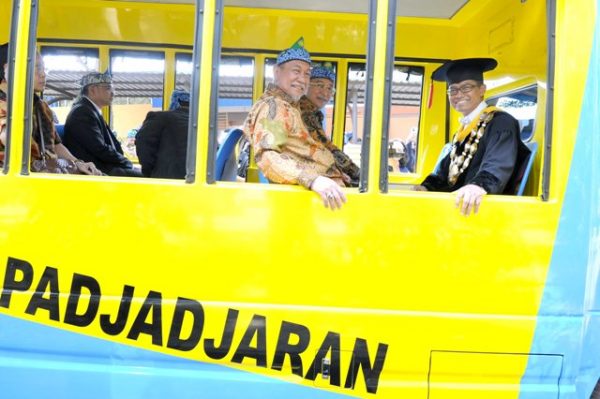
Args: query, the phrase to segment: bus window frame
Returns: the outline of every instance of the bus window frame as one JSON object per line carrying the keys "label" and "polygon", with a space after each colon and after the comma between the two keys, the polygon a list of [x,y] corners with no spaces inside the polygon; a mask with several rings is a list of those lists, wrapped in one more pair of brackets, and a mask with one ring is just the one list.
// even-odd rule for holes
{"label": "bus window frame", "polygon": [[[369,154],[370,137],[372,106],[373,80],[372,74],[375,52],[375,26],[377,18],[377,0],[369,0],[369,11],[367,17],[369,27],[368,31],[366,53],[364,57],[366,69],[365,93],[365,104],[363,136],[361,151],[366,156],[361,156],[361,172],[359,184],[359,193],[368,192]],[[218,75],[213,77],[212,82],[210,107],[211,115],[209,123],[209,141],[207,159],[207,183],[212,184],[216,183],[214,176],[217,128],[216,118],[217,106],[215,95],[218,95]],[[223,32],[222,28],[223,24],[224,6],[222,0],[216,0],[215,31],[213,46],[213,55],[212,64],[213,74],[218,66],[214,61],[220,59],[220,51],[230,51],[235,52],[241,50],[221,48]],[[259,63],[255,58],[255,70],[262,69],[262,89],[264,92],[265,86],[264,70],[266,62]],[[279,51],[260,50],[256,52],[255,57],[261,56],[268,59],[270,54],[275,54],[275,58]],[[349,56],[334,58],[336,64],[341,59],[348,59],[348,62],[355,62],[355,59],[364,59],[359,55],[347,55]],[[324,53],[315,53],[310,55],[321,60],[325,60],[332,55]],[[391,93],[391,85],[387,85],[386,89]],[[363,139],[368,131],[369,140]],[[331,134],[335,137],[335,125]],[[254,90],[260,90],[261,88],[255,86]],[[214,55],[218,49],[218,58]],[[390,8],[395,7],[390,4]]]}
{"label": "bus window frame", "polygon": [[[31,0],[30,6],[31,12],[27,21],[28,33],[26,71],[26,81],[24,105],[24,132],[22,144],[22,153],[19,174],[27,176],[31,174],[29,167],[31,155],[31,139],[33,104],[35,56],[38,44],[51,47],[74,43],[70,40],[38,39],[37,34],[39,15],[39,0]],[[188,148],[186,162],[186,176],[185,183],[193,183],[195,179],[197,128],[198,109],[194,104],[198,104],[200,79],[199,73],[201,57],[202,41],[200,37],[202,31],[204,0],[197,0],[195,10],[195,41],[192,50],[194,65],[192,76],[190,108],[191,106],[188,136]],[[166,63],[167,53],[168,48],[186,49],[190,46],[172,46],[158,47],[154,44],[136,43],[137,47],[148,47],[148,49],[130,48],[131,43],[88,40],[77,40],[77,45],[94,47],[100,45],[109,45],[108,70],[111,71],[111,55],[114,51],[157,53],[162,54]],[[3,171],[5,174],[9,173],[9,167],[11,131],[10,123],[12,116],[11,102],[7,98],[7,109],[9,113],[7,120],[7,141]],[[9,82],[7,95],[12,99],[16,50],[9,45]],[[14,4],[11,22],[11,33],[9,43],[15,43],[17,38],[19,10],[21,3]],[[131,182],[132,178],[124,178],[123,181]],[[147,181],[147,179],[133,178],[133,180]],[[93,176],[80,175],[79,177],[93,178]],[[100,50],[100,65],[102,62],[102,51]],[[164,89],[165,77],[163,77],[163,93]],[[61,177],[70,175],[59,175]]]}
{"label": "bus window frame", "polygon": [[393,79],[393,72],[395,65],[394,55],[395,51],[395,45],[390,45],[390,43],[395,43],[395,35],[397,19],[396,14],[397,1],[389,1],[388,5],[386,41],[387,45],[385,59],[385,78],[386,82],[384,91],[382,123],[382,133],[380,153],[379,190],[382,193],[388,193],[388,188],[389,174],[388,172],[389,154],[388,150],[389,146],[389,134],[390,128]]}
{"label": "bus window frame", "polygon": [[21,175],[30,175],[29,169],[31,154],[31,146],[33,123],[34,78],[35,70],[35,61],[37,48],[36,44],[37,40],[37,30],[39,14],[39,0],[31,0],[31,10],[29,23],[27,52],[28,56],[26,65],[26,74],[27,78],[24,103],[24,128],[22,153],[21,162]]}
{"label": "bus window frame", "polygon": [[12,109],[14,85],[15,60],[16,48],[11,43],[16,43],[18,31],[18,19],[20,4],[18,2],[12,6],[11,25],[8,46],[8,57],[7,64],[8,78],[6,105],[7,116],[6,121],[6,141],[4,151],[3,169],[2,173],[6,175],[9,171],[11,148],[11,141]]}
{"label": "bus window frame", "polygon": [[219,77],[218,71],[221,55],[221,47],[223,32],[223,26],[224,4],[223,0],[215,0],[214,31],[212,46],[212,61],[211,59],[212,73],[210,99],[208,135],[208,143],[206,155],[206,184],[212,184],[216,183],[215,172],[216,154],[218,146],[218,99]]}

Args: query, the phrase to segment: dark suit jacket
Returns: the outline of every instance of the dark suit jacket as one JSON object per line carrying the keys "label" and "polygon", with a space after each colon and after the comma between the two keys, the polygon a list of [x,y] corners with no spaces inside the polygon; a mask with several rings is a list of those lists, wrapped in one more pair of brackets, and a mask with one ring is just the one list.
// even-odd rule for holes
{"label": "dark suit jacket", "polygon": [[185,178],[186,170],[187,137],[188,127],[189,108],[182,107],[173,111],[149,112],[142,126],[136,136],[136,152],[141,165],[144,176],[159,178],[172,178],[181,179]]}
{"label": "dark suit jacket", "polygon": [[119,142],[114,134],[110,129],[102,116],[91,101],[84,97],[74,104],[66,120],[64,131],[65,131],[63,143],[74,156],[87,162],[93,162],[99,170],[107,174],[114,168],[119,168],[132,169],[132,163],[123,155],[123,151]]}

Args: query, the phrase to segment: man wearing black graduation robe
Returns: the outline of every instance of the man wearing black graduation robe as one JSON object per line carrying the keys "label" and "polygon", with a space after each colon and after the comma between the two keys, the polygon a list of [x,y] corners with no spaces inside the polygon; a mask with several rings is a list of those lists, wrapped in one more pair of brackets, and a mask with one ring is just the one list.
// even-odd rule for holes
{"label": "man wearing black graduation robe", "polygon": [[[484,194],[514,194],[520,171],[520,166],[530,152],[520,139],[519,124],[514,117],[493,107],[488,107],[483,98],[486,88],[483,82],[483,72],[493,69],[497,66],[496,60],[484,58],[452,60],[444,64],[433,73],[432,78],[436,80],[445,80],[449,86],[448,92],[451,106],[462,114],[461,127],[466,127],[466,137],[457,136],[453,143],[453,152],[444,157],[437,172],[429,175],[417,189],[430,191],[457,192],[456,202],[457,206],[462,202],[461,210],[463,214],[468,215],[472,209],[477,212]],[[469,132],[480,130],[484,133],[478,140],[475,136],[469,137]],[[468,157],[469,150],[475,143],[476,149],[466,164],[463,160]],[[490,119],[484,124],[479,119],[486,116]],[[462,155],[463,162],[457,159]]]}

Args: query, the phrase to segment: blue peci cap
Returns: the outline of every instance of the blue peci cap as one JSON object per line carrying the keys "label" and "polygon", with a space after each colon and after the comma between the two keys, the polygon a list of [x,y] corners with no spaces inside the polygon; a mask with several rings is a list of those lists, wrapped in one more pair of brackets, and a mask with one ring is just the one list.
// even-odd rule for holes
{"label": "blue peci cap", "polygon": [[188,105],[190,101],[190,95],[187,91],[181,90],[174,90],[171,97],[171,101],[170,103],[169,110],[175,110],[181,107],[183,104]]}
{"label": "blue peci cap", "polygon": [[318,78],[322,78],[330,80],[333,83],[335,83],[335,73],[331,67],[330,65],[325,64],[323,65],[314,65],[311,72],[311,79]]}
{"label": "blue peci cap", "polygon": [[301,37],[289,48],[283,51],[278,55],[277,60],[277,65],[280,65],[286,62],[294,60],[298,60],[306,62],[310,64],[311,62],[310,54],[308,52],[304,47],[304,39]]}

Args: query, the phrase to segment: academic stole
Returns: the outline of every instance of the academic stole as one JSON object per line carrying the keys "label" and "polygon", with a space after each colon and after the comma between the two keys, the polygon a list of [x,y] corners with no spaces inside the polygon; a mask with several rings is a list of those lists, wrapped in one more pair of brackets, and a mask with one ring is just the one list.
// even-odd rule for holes
{"label": "academic stole", "polygon": [[[462,125],[460,130],[454,134],[452,148],[450,155],[450,164],[448,178],[449,185],[454,185],[460,176],[468,167],[472,158],[477,151],[479,142],[485,131],[485,127],[493,117],[495,112],[499,111],[499,108],[492,106],[488,106],[475,118],[467,125]],[[458,145],[466,140],[462,153],[457,155]]]}

